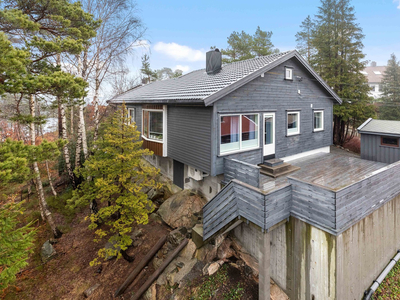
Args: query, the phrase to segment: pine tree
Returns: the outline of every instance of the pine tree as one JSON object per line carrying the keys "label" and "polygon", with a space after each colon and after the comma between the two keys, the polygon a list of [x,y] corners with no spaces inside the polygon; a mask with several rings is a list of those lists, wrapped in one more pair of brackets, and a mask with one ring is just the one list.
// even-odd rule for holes
{"label": "pine tree", "polygon": [[144,76],[143,80],[145,83],[149,83],[158,79],[157,72],[153,71],[150,67],[150,63],[149,59],[150,59],[148,55],[146,53],[142,58],[142,66],[140,70],[143,76]]}
{"label": "pine tree", "polygon": [[[34,231],[30,223],[24,226],[20,226],[20,222],[19,218],[23,213],[22,202],[17,204],[12,200],[4,203],[0,203],[0,290],[4,289],[15,280],[15,275],[24,267],[28,264],[27,260],[32,250],[34,235]],[[28,166],[31,146],[24,145],[22,141],[15,141],[8,139],[0,144],[0,188],[10,183],[21,182],[29,178],[30,169]]]}
{"label": "pine tree", "polygon": [[28,265],[27,261],[29,257],[29,254],[33,252],[34,238],[35,232],[31,223],[21,227],[19,218],[24,212],[22,208],[23,202],[17,203],[11,201],[7,203],[0,203],[0,291],[16,280],[16,274],[23,268]]}
{"label": "pine tree", "polygon": [[258,25],[256,32],[253,36],[243,31],[239,33],[234,31],[228,38],[228,44],[230,46],[226,49],[222,49],[221,52],[225,57],[223,57],[223,62],[228,63],[253,58],[255,57],[269,55],[275,53],[279,53],[279,50],[275,48],[271,41],[272,31],[262,31]]}
{"label": "pine tree", "polygon": [[[98,139],[95,153],[85,161],[84,166],[77,173],[83,177],[92,179],[82,183],[74,193],[74,198],[69,202],[73,207],[84,206],[99,207],[98,212],[94,210],[90,217],[91,224],[89,228],[94,230],[98,238],[109,236],[109,241],[114,245],[114,250],[102,248],[98,253],[98,257],[113,256],[119,252],[115,249],[121,249],[121,253],[117,254],[119,258],[121,254],[126,258],[126,250],[131,244],[130,232],[134,224],[146,224],[148,220],[148,215],[153,209],[153,204],[148,200],[147,196],[143,191],[143,187],[159,187],[153,179],[159,170],[150,166],[143,160],[143,156],[153,154],[147,149],[143,149],[140,135],[135,124],[130,124],[127,110],[124,104],[120,109],[116,111],[110,120],[102,125],[101,134]],[[99,229],[97,225],[101,222],[108,226]],[[97,257],[92,263],[97,263]]]}
{"label": "pine tree", "polygon": [[303,29],[296,34],[297,49],[302,56],[309,62],[311,61],[315,51],[314,50],[312,43],[312,39],[315,28],[315,24],[313,20],[312,20],[310,16],[307,16],[307,17],[302,23],[299,27]]}
{"label": "pine tree", "polygon": [[[343,105],[334,105],[334,143],[342,145],[354,134],[356,128],[369,117],[372,117],[376,114],[368,96],[369,88],[366,77],[361,73],[367,62],[364,60],[365,56],[362,52],[363,45],[362,41],[364,37],[361,27],[356,23],[356,19],[354,11],[354,7],[350,6],[349,0],[322,0],[318,13],[315,17],[315,30],[312,31],[311,44],[316,55],[310,55],[310,63],[327,83],[343,99]],[[297,34],[300,36],[301,32]]]}
{"label": "pine tree", "polygon": [[400,120],[400,63],[396,57],[393,53],[388,61],[386,71],[384,72],[381,85],[382,89],[382,100],[383,104],[379,111],[379,116],[381,119],[392,120]]}

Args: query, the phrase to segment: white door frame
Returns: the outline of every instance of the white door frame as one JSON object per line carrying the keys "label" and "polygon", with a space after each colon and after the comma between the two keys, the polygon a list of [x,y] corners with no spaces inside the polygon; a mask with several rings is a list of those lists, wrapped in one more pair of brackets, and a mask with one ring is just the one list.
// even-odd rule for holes
{"label": "white door frame", "polygon": [[[269,113],[264,113],[263,116],[263,156],[273,155],[275,154],[275,150],[276,138],[275,140],[276,132],[276,128],[275,113],[271,113],[273,112]],[[273,118],[273,134],[272,138],[273,142],[271,144],[265,145],[265,133],[266,129],[265,122],[265,117],[267,116],[272,116]]]}

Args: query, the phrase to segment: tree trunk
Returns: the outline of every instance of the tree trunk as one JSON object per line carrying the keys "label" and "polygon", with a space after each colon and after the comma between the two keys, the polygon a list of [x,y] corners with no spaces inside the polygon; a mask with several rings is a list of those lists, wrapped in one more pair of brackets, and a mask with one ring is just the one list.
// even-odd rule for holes
{"label": "tree trunk", "polygon": [[88,157],[88,151],[87,140],[85,124],[84,113],[84,104],[81,104],[79,108],[79,113],[80,121],[82,136],[82,148],[84,155],[85,161]]}
{"label": "tree trunk", "polygon": [[[64,155],[67,172],[71,183],[74,189],[76,188],[75,179],[72,169],[71,163],[70,160],[69,150],[67,144],[63,146],[63,153]],[[66,140],[67,141],[68,140],[67,135],[67,128],[65,112],[64,103],[63,105],[62,100],[59,96],[58,99],[58,104],[60,108],[61,118],[62,122],[61,133],[62,139]]]}
{"label": "tree trunk", "polygon": [[[76,145],[76,155],[75,164],[76,168],[81,166],[80,157],[80,152],[83,150],[85,160],[88,156],[88,153],[87,140],[85,124],[84,113],[84,99],[82,99],[80,104],[79,105],[79,111],[78,118],[79,116],[78,125],[78,129]],[[86,73],[87,59],[87,54],[88,53],[84,52],[84,63],[83,61],[84,68],[82,68],[82,64],[81,55],[78,56],[78,76],[86,80],[84,77]]]}
{"label": "tree trunk", "polygon": [[48,162],[46,159],[45,163],[48,176],[49,184],[51,188],[52,192],[55,197],[57,197],[57,193],[55,189],[51,178],[51,174],[49,168]]}
{"label": "tree trunk", "polygon": [[71,105],[70,110],[70,136],[72,137],[74,133],[74,107],[75,106]]}
{"label": "tree trunk", "polygon": [[[87,139],[85,123],[84,114],[84,99],[82,99],[82,102],[79,108],[79,116],[81,125],[82,133],[82,148],[84,155],[84,156],[85,161],[88,157],[88,150]],[[88,61],[88,49],[86,46],[83,56],[82,72],[81,73],[82,77],[86,82],[87,80],[86,75],[87,77]]]}
{"label": "tree trunk", "polygon": [[[39,201],[39,206],[41,210],[41,215],[45,217],[45,219],[48,223],[52,231],[55,238],[59,238],[62,234],[57,228],[51,213],[48,208],[44,195],[43,187],[37,162],[34,162],[33,165],[34,174],[36,187],[37,192]],[[30,94],[30,98],[29,105],[30,109],[31,117],[35,118],[35,103],[34,96]],[[33,120],[30,124],[31,145],[35,145],[35,125]]]}
{"label": "tree trunk", "polygon": [[95,124],[93,142],[95,143],[97,139],[98,135],[99,123],[99,108],[98,97],[100,86],[100,82],[99,78],[100,74],[100,67],[98,61],[96,64],[96,69],[95,88],[95,92],[93,100],[94,108],[94,118]]}

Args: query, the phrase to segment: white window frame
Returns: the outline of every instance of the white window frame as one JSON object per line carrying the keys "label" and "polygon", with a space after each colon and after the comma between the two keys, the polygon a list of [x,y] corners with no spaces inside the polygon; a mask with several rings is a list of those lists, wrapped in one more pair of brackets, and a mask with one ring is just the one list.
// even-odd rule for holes
{"label": "white window frame", "polygon": [[[255,113],[249,112],[251,113],[247,113],[225,114],[220,114],[219,117],[219,132],[218,136],[219,150],[219,156],[229,155],[230,154],[249,151],[257,149],[261,148],[260,147],[260,115],[259,113]],[[221,118],[227,116],[239,116],[239,149],[230,151],[221,151]],[[258,120],[257,129],[257,139],[258,141],[257,146],[249,148],[243,148],[242,143],[242,116],[245,115],[257,115]]]}
{"label": "white window frame", "polygon": [[[293,80],[293,68],[291,67],[285,67],[285,71],[284,78],[286,80]],[[288,71],[290,71],[289,74],[288,76]]]}
{"label": "white window frame", "polygon": [[[142,138],[146,140],[155,142],[160,143],[164,143],[165,139],[166,139],[165,134],[166,136],[166,114],[164,109],[142,109],[142,127],[141,134]],[[150,138],[145,136],[144,133],[144,113],[145,111],[152,112],[159,112],[163,113],[163,138],[162,140]],[[149,116],[149,122],[150,120],[150,114]],[[149,126],[148,129],[149,130],[150,130]]]}
{"label": "white window frame", "polygon": [[[324,129],[324,110],[314,110],[313,113],[313,131],[316,132],[323,131]],[[319,128],[315,128],[315,113],[321,113],[321,126],[323,127]]]}
{"label": "white window frame", "polygon": [[[136,122],[135,108],[128,108],[128,114],[129,120],[129,124],[132,124]],[[132,115],[131,113],[132,111]]]}
{"label": "white window frame", "polygon": [[[300,111],[287,111],[286,122],[286,130],[287,136],[299,135],[300,133]],[[297,130],[298,131],[289,133],[288,123],[289,119],[289,114],[297,114],[298,116],[298,123]]]}

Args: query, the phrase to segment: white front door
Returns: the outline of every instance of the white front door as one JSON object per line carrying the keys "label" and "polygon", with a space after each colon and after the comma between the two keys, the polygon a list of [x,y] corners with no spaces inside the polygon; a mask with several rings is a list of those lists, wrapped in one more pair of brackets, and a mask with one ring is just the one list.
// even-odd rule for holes
{"label": "white front door", "polygon": [[275,113],[265,113],[264,116],[264,138],[263,155],[266,156],[275,154]]}

